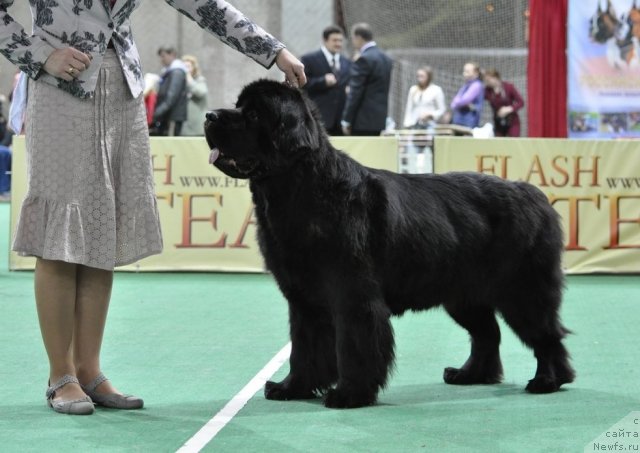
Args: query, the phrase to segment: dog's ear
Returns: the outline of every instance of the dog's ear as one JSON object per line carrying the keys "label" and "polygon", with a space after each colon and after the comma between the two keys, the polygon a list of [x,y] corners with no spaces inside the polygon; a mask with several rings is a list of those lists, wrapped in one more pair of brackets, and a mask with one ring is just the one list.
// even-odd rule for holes
{"label": "dog's ear", "polygon": [[314,149],[318,149],[320,146],[321,134],[323,133],[317,112],[309,99],[301,93],[301,97],[305,107],[305,121],[306,143],[308,148]]}
{"label": "dog's ear", "polygon": [[[282,120],[273,136],[273,144],[275,148],[284,152],[293,152],[304,149],[318,149],[321,145],[323,130],[317,113],[315,113],[315,107],[305,97],[299,90],[295,90],[292,97],[284,103],[283,108],[289,112],[286,118]],[[292,102],[298,105],[293,110],[294,114],[285,103]]]}

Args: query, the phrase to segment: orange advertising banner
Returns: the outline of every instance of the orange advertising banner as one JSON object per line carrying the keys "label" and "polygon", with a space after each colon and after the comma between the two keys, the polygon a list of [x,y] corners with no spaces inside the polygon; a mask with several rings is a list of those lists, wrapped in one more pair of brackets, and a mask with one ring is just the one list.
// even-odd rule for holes
{"label": "orange advertising banner", "polygon": [[564,265],[568,273],[640,273],[640,142],[631,140],[616,140],[510,139],[482,139],[443,137],[435,137],[434,168],[437,173],[452,171],[475,171],[496,175],[505,179],[526,181],[539,187],[548,197],[550,202],[562,217],[565,234]]}
{"label": "orange advertising banner", "polygon": [[[151,148],[158,205],[163,234],[164,250],[162,254],[149,257],[131,265],[116,269],[130,271],[201,271],[264,272],[264,265],[256,240],[256,227],[248,181],[231,178],[222,173],[208,163],[209,150],[203,138],[181,138],[151,137]],[[398,171],[397,139],[392,137],[363,138],[359,137],[332,137],[332,144],[367,166]],[[21,203],[26,191],[25,144],[24,137],[16,137],[13,149],[11,231],[14,231]],[[10,270],[34,269],[35,258],[21,257],[10,251],[9,266]]]}

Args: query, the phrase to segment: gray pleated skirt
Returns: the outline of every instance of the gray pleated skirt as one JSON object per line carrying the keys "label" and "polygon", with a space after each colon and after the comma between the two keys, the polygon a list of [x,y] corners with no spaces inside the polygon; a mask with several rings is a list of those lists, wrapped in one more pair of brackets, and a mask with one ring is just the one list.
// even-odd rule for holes
{"label": "gray pleated skirt", "polygon": [[26,120],[28,191],[23,202],[13,242],[13,250],[23,256],[31,256],[80,264],[101,269],[110,270],[119,265],[125,265],[162,251],[162,239],[155,195],[145,108],[142,97],[132,98],[115,52],[109,48],[102,64],[94,99],[80,99],[51,85],[29,80]]}

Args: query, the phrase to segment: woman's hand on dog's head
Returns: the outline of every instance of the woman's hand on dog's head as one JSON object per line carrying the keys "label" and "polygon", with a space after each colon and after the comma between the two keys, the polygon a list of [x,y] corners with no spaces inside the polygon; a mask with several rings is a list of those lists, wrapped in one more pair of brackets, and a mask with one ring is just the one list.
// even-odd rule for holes
{"label": "woman's hand on dog's head", "polygon": [[304,70],[304,65],[290,52],[284,47],[278,54],[276,58],[276,64],[281,71],[285,73],[285,83],[295,87],[301,87],[305,85],[307,80]]}

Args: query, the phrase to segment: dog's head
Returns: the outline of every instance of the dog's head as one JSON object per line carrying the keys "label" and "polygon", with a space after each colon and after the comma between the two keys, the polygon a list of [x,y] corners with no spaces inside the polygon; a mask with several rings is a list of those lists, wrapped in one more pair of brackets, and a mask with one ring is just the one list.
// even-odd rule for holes
{"label": "dog's head", "polygon": [[300,157],[319,148],[325,134],[312,105],[299,90],[274,81],[266,80],[259,80],[245,87],[239,96],[235,109],[220,109],[207,112],[205,124],[205,137],[211,149],[210,162],[227,175],[237,178],[259,178],[284,172],[291,168]]}
{"label": "dog's head", "polygon": [[590,36],[592,40],[598,43],[604,43],[615,36],[621,25],[621,21],[617,19],[614,9],[610,1],[608,3],[606,9],[601,8],[600,1],[598,1],[598,7],[596,13],[591,17],[590,32]]}

